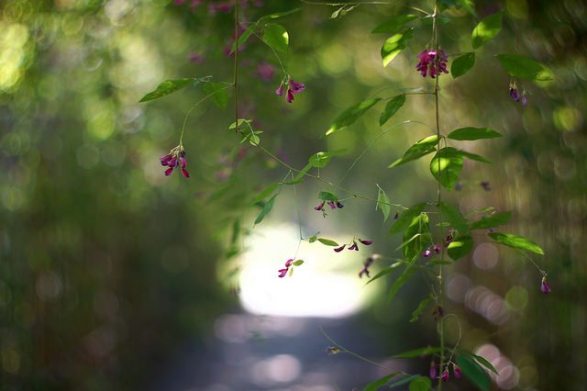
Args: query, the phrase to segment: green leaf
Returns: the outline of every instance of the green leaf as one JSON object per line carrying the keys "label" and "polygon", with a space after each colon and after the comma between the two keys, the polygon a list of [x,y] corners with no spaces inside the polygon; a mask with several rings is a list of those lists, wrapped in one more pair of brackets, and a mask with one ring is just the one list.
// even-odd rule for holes
{"label": "green leaf", "polygon": [[363,389],[363,391],[377,391],[382,387],[388,383],[391,379],[399,375],[399,372],[394,372],[373,381],[366,385]]}
{"label": "green leaf", "polygon": [[310,156],[309,161],[309,162],[312,166],[313,167],[318,168],[322,168],[326,166],[330,161],[333,155],[333,154],[326,152],[318,152]]}
{"label": "green leaf", "polygon": [[415,259],[414,259],[409,263],[408,263],[399,276],[395,279],[390,288],[388,295],[389,301],[392,301],[399,291],[410,279],[416,270],[413,266]]}
{"label": "green leaf", "polygon": [[317,239],[317,235],[319,234],[315,234],[308,238],[309,243],[314,243]]}
{"label": "green leaf", "polygon": [[484,163],[491,163],[489,160],[480,155],[461,150],[458,150],[458,152],[465,158],[469,158],[467,159],[478,161]]}
{"label": "green leaf", "polygon": [[463,75],[469,71],[474,66],[475,62],[475,52],[470,52],[462,55],[454,59],[451,66],[451,74],[454,79]]}
{"label": "green leaf", "polygon": [[203,92],[207,95],[212,95],[212,100],[216,105],[218,107],[222,109],[226,107],[228,101],[227,84],[223,83],[215,82],[209,82],[204,84],[203,84],[202,88]]}
{"label": "green leaf", "polygon": [[275,199],[277,195],[278,194],[274,194],[268,201],[264,203],[260,212],[256,218],[254,222],[254,226],[262,222],[265,217],[270,213],[273,208]]}
{"label": "green leaf", "polygon": [[253,23],[244,30],[240,35],[238,39],[234,41],[231,47],[230,53],[228,54],[233,54],[235,51],[238,43],[238,47],[241,48],[255,31],[256,31],[258,27],[258,23]]}
{"label": "green leaf", "polygon": [[493,228],[498,226],[507,224],[511,219],[513,213],[509,212],[504,212],[496,213],[490,216],[485,216],[481,218],[481,219],[470,224],[470,230],[481,229],[486,229]]}
{"label": "green leaf", "polygon": [[409,376],[403,377],[403,378],[387,386],[390,389],[406,384],[419,377],[421,376],[417,375],[411,375]]}
{"label": "green leaf", "polygon": [[396,234],[403,231],[408,228],[411,224],[414,218],[420,215],[420,214],[424,209],[426,207],[426,203],[420,203],[415,205],[403,212],[401,214],[398,218],[392,225],[390,228],[390,234]]}
{"label": "green leaf", "polygon": [[541,255],[544,255],[544,251],[539,245],[532,241],[522,236],[511,234],[507,234],[496,232],[494,233],[489,233],[489,235],[492,239],[498,243],[514,248],[534,253]]}
{"label": "green leaf", "polygon": [[252,202],[254,204],[258,203],[270,196],[277,189],[279,185],[275,183],[268,186],[258,193],[255,197]]}
{"label": "green leaf", "polygon": [[420,302],[417,307],[413,312],[411,316],[410,322],[412,323],[417,321],[420,317],[422,313],[423,313],[433,300],[433,298],[429,296],[420,301]]}
{"label": "green leaf", "polygon": [[319,193],[319,199],[325,201],[338,201],[339,198],[335,195],[332,193],[324,191],[323,191]]}
{"label": "green leaf", "polygon": [[345,16],[347,14],[359,5],[344,5],[339,8],[332,13],[330,19],[334,19]]}
{"label": "green leaf", "polygon": [[492,129],[488,128],[463,127],[463,128],[455,129],[446,136],[449,138],[455,140],[472,140],[487,139],[501,137],[502,135],[498,132]]}
{"label": "green leaf", "polygon": [[466,378],[467,378],[479,389],[483,391],[489,391],[490,383],[490,379],[488,375],[482,368],[479,364],[469,357],[465,355],[458,354],[456,358],[457,364],[461,369]]}
{"label": "green leaf", "polygon": [[417,159],[433,152],[436,150],[436,146],[438,143],[439,139],[437,135],[432,135],[420,140],[415,144],[408,148],[402,157],[389,165],[389,168],[393,168],[413,160]]}
{"label": "green leaf", "polygon": [[376,206],[376,210],[381,210],[382,214],[383,214],[384,222],[387,220],[390,214],[391,208],[390,204],[391,202],[390,200],[382,188],[378,185],[377,184],[378,190],[378,194]]}
{"label": "green leaf", "polygon": [[457,260],[465,256],[471,252],[473,248],[474,243],[472,237],[468,235],[463,235],[455,238],[450,242],[447,248],[447,252],[450,258],[456,261]]}
{"label": "green leaf", "polygon": [[378,279],[394,272],[396,268],[405,263],[401,262],[395,262],[395,263],[379,272],[366,283],[366,285]]}
{"label": "green leaf", "polygon": [[488,361],[485,358],[481,356],[470,353],[466,353],[471,357],[479,364],[494,373],[494,374],[498,375],[498,373],[495,367]]}
{"label": "green leaf", "polygon": [[301,260],[297,260],[293,262],[293,265],[296,266],[301,266],[304,262],[304,261],[300,259]]}
{"label": "green leaf", "polygon": [[448,204],[441,202],[438,206],[443,216],[446,218],[453,228],[455,228],[459,233],[464,234],[468,233],[469,230],[467,221],[458,208]]}
{"label": "green leaf", "polygon": [[412,38],[413,34],[412,28],[402,33],[395,34],[386,40],[381,49],[381,56],[384,67],[388,65],[401,51],[407,47],[407,42]]}
{"label": "green leaf", "polygon": [[240,118],[235,122],[233,122],[229,125],[228,129],[230,130],[239,129],[244,123],[248,124],[252,123],[252,120]]}
{"label": "green leaf", "polygon": [[146,94],[139,102],[144,102],[152,100],[157,99],[170,94],[185,87],[189,84],[193,82],[197,83],[200,82],[205,82],[210,78],[208,77],[206,78],[187,78],[179,79],[167,80],[159,84],[156,89]]}
{"label": "green leaf", "polygon": [[305,176],[310,170],[313,167],[311,163],[308,163],[303,169],[298,172],[292,180],[283,182],[283,184],[288,185],[294,185],[303,182],[303,180]]}
{"label": "green leaf", "polygon": [[525,56],[508,54],[501,54],[496,56],[501,65],[510,76],[528,80],[545,81],[553,80],[554,76],[550,69],[538,62]]}
{"label": "green leaf", "polygon": [[474,29],[472,33],[472,45],[474,49],[476,49],[491,40],[501,31],[502,24],[502,20],[503,12],[498,12],[493,14],[482,19],[477,25]]}
{"label": "green leaf", "polygon": [[395,16],[378,25],[378,26],[373,29],[371,33],[376,33],[395,34],[402,30],[405,25],[413,20],[419,18],[413,14],[406,14],[402,15]]}
{"label": "green leaf", "polygon": [[458,178],[463,166],[463,155],[457,150],[451,147],[447,147],[439,150],[430,162],[430,170],[432,174],[442,186],[451,190],[457,182]]}
{"label": "green leaf", "polygon": [[441,352],[442,349],[439,347],[434,347],[429,346],[425,347],[411,350],[397,354],[392,357],[396,358],[414,358],[432,355]]}
{"label": "green leaf", "polygon": [[410,382],[409,387],[409,391],[427,391],[431,390],[432,386],[431,380],[428,378],[423,376],[419,376]]}
{"label": "green leaf", "polygon": [[477,16],[475,9],[475,6],[473,0],[440,0],[441,4],[447,7],[453,7],[462,8],[474,16]]}
{"label": "green leaf", "polygon": [[318,238],[317,240],[321,243],[328,246],[339,246],[339,244],[335,241],[329,239],[323,238]]}
{"label": "green leaf", "polygon": [[335,119],[330,127],[326,132],[327,136],[339,130],[352,124],[368,110],[376,104],[382,99],[380,98],[371,98],[363,101],[348,108],[339,115]]}
{"label": "green leaf", "polygon": [[288,33],[284,27],[278,24],[271,23],[265,25],[262,37],[263,42],[275,51],[278,57],[283,61],[287,57],[288,51],[289,36]]}
{"label": "green leaf", "polygon": [[386,105],[384,110],[381,115],[379,121],[380,126],[384,125],[400,108],[405,104],[406,98],[405,94],[401,94],[388,101]]}

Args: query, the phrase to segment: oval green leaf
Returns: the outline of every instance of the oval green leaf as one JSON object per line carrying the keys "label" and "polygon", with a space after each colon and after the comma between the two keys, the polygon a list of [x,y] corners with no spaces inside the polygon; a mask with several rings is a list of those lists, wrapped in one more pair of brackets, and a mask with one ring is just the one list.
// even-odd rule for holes
{"label": "oval green leaf", "polygon": [[337,116],[330,127],[326,132],[325,135],[329,135],[339,130],[352,124],[359,118],[368,110],[376,104],[382,99],[380,98],[371,98],[363,101],[350,107]]}
{"label": "oval green leaf", "polygon": [[254,222],[254,226],[262,222],[265,217],[270,213],[273,208],[275,199],[277,196],[277,194],[274,194],[268,201],[264,203],[260,212],[256,218]]}
{"label": "oval green leaf", "polygon": [[317,240],[321,243],[328,246],[339,246],[339,244],[335,241],[329,239],[323,238],[318,238]]}
{"label": "oval green leaf", "polygon": [[471,252],[473,248],[474,243],[472,237],[468,235],[463,235],[455,238],[449,244],[447,248],[447,252],[450,258],[456,261],[457,260],[465,256]]}
{"label": "oval green leaf", "polygon": [[489,235],[492,239],[498,243],[514,248],[527,251],[541,255],[544,255],[544,251],[539,245],[532,241],[522,236],[511,234],[507,234],[496,232],[492,233],[489,233]]}
{"label": "oval green leaf", "polygon": [[472,140],[487,139],[501,137],[502,135],[498,132],[492,129],[488,128],[465,127],[454,130],[447,135],[448,138],[455,140]]}
{"label": "oval green leaf", "polygon": [[490,379],[488,375],[479,364],[469,357],[464,355],[457,355],[456,361],[458,365],[461,369],[466,378],[467,378],[479,389],[483,391],[488,391],[490,386]]}
{"label": "oval green leaf", "polygon": [[405,94],[401,94],[391,99],[386,105],[385,108],[380,117],[379,122],[380,126],[384,125],[404,104],[406,100]]}
{"label": "oval green leaf", "polygon": [[474,29],[472,33],[472,45],[474,49],[476,49],[491,40],[500,32],[502,25],[502,12],[498,12],[486,17],[480,21]]}
{"label": "oval green leaf", "polygon": [[184,78],[182,79],[166,80],[159,84],[156,89],[146,94],[139,102],[144,102],[152,100],[157,99],[170,94],[176,91],[185,87],[192,82],[198,80],[193,78]]}
{"label": "oval green leaf", "polygon": [[441,202],[438,206],[442,214],[452,226],[455,229],[461,234],[466,234],[469,230],[467,221],[458,208],[448,204]]}
{"label": "oval green leaf", "polygon": [[542,64],[534,60],[524,56],[508,54],[501,54],[496,56],[501,65],[508,74],[513,77],[517,77],[523,79],[539,81],[548,81],[553,79],[553,74],[551,70]]}
{"label": "oval green leaf", "polygon": [[445,147],[447,148],[440,149],[432,159],[430,163],[430,170],[432,174],[442,186],[448,189],[452,189],[457,182],[463,166],[463,155],[457,150],[451,147]]}
{"label": "oval green leaf", "polygon": [[384,222],[387,220],[390,214],[391,208],[390,204],[391,202],[389,198],[386,194],[384,190],[378,185],[377,184],[378,190],[378,194],[376,206],[376,210],[381,210],[382,214],[383,214]]}
{"label": "oval green leaf", "polygon": [[323,191],[319,193],[319,199],[325,201],[338,201],[339,198],[337,196],[330,192]]}
{"label": "oval green leaf", "polygon": [[412,222],[414,218],[418,216],[424,209],[427,203],[419,203],[404,211],[392,225],[390,228],[390,234],[396,234],[401,232],[408,228]]}
{"label": "oval green leaf", "polygon": [[451,74],[454,79],[465,74],[474,66],[475,62],[475,52],[470,52],[462,55],[454,59],[451,66]]}
{"label": "oval green leaf", "polygon": [[437,135],[432,135],[420,140],[415,144],[410,147],[404,154],[401,158],[395,161],[389,165],[389,168],[393,168],[426,155],[431,153],[435,151],[438,143],[439,139]]}
{"label": "oval green leaf", "polygon": [[381,56],[384,67],[388,65],[401,51],[407,47],[407,42],[412,38],[413,34],[412,28],[402,33],[395,34],[387,39],[381,49]]}
{"label": "oval green leaf", "polygon": [[487,229],[496,227],[502,225],[507,224],[511,219],[513,213],[509,212],[502,212],[489,216],[484,216],[479,220],[471,223],[470,228],[471,230],[480,229]]}
{"label": "oval green leaf", "polygon": [[282,61],[286,58],[288,51],[289,37],[288,33],[284,27],[278,24],[272,23],[265,25],[262,38],[263,42],[275,51],[277,55]]}

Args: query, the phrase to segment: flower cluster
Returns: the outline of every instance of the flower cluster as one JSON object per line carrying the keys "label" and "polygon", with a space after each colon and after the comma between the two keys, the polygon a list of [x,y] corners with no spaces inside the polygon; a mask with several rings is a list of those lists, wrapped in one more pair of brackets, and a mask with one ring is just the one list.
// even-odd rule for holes
{"label": "flower cluster", "polygon": [[275,94],[279,96],[283,96],[285,94],[286,99],[288,103],[292,103],[294,100],[294,95],[298,94],[304,91],[305,87],[304,83],[297,82],[292,79],[288,76],[280,85],[276,90]]}
{"label": "flower cluster", "polygon": [[453,366],[452,367],[453,374],[456,379],[462,379],[462,370],[454,362],[447,365],[442,371],[439,377],[439,372],[440,368],[439,367],[434,360],[430,363],[429,377],[434,380],[440,379],[442,382],[446,382],[450,379],[449,366]]}
{"label": "flower cluster", "polygon": [[442,49],[437,52],[437,51],[431,49],[427,49],[418,54],[419,62],[415,68],[421,73],[422,77],[426,77],[428,75],[432,78],[434,78],[442,73],[448,73],[447,67],[447,63],[448,57]]}
{"label": "flower cluster", "polygon": [[350,251],[354,250],[355,251],[359,251],[359,248],[356,240],[364,245],[370,245],[374,242],[370,240],[366,240],[358,238],[357,240],[354,239],[352,240],[352,244],[348,243],[334,249],[335,252],[340,252],[344,250],[347,246],[348,244],[348,250]]}
{"label": "flower cluster", "polygon": [[314,207],[315,210],[325,212],[325,205],[329,205],[330,209],[335,209],[339,208],[340,209],[344,207],[344,205],[339,201],[334,201],[330,200],[332,201],[322,201],[321,203]]}
{"label": "flower cluster", "polygon": [[364,275],[368,278],[370,278],[370,273],[369,269],[376,260],[380,258],[380,255],[376,254],[373,254],[366,259],[363,264],[363,268],[360,271],[358,275],[360,279]]}
{"label": "flower cluster", "polygon": [[520,95],[520,93],[515,82],[510,82],[509,89],[509,94],[512,99],[517,103],[521,103],[524,107],[527,105],[528,101],[524,89]]}
{"label": "flower cluster", "polygon": [[169,177],[175,168],[179,167],[182,174],[186,179],[190,177],[189,173],[186,168],[187,166],[187,161],[185,157],[185,152],[183,146],[179,145],[172,149],[171,149],[169,153],[160,157],[160,161],[162,166],[168,167],[165,171],[165,175]]}
{"label": "flower cluster", "polygon": [[281,278],[285,277],[289,271],[294,261],[293,259],[288,259],[285,263],[284,268],[278,270],[278,277]]}

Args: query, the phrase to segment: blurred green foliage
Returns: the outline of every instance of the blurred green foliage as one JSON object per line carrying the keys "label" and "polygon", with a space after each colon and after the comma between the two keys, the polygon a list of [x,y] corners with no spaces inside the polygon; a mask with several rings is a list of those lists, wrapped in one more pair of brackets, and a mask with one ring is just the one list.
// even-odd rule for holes
{"label": "blurred green foliage", "polygon": [[[188,336],[204,335],[215,315],[228,306],[241,240],[229,233],[249,231],[258,209],[253,206],[255,193],[288,173],[253,147],[239,145],[240,139],[226,129],[233,120],[230,104],[226,112],[207,103],[193,107],[205,94],[199,87],[187,88],[155,102],[139,104],[139,99],[163,80],[212,75],[216,82],[232,82],[232,59],[223,52],[232,45],[232,15],[196,10],[164,0],[14,0],[0,4],[0,167],[0,378],[5,389],[137,389],[149,382],[148,374]],[[513,212],[511,230],[532,238],[547,251],[541,266],[549,272],[553,294],[539,297],[540,277],[528,262],[508,250],[500,250],[504,261],[490,271],[477,269],[471,261],[459,263],[454,269],[505,297],[512,317],[505,326],[495,326],[457,304],[451,310],[463,317],[462,345],[471,349],[486,340],[498,345],[520,369],[520,388],[580,390],[587,381],[586,263],[587,175],[585,120],[587,68],[586,48],[587,10],[581,1],[477,1],[479,17],[504,10],[504,29],[478,51],[472,71],[454,81],[447,75],[442,77],[442,120],[447,131],[467,126],[486,126],[505,134],[478,151],[496,163],[489,167],[466,163],[463,170],[464,189],[454,197],[465,210],[488,205]],[[277,61],[259,39],[251,39],[240,54],[240,113],[264,131],[260,143],[300,169],[315,152],[344,150],[322,174],[327,177],[346,177],[346,186],[377,197],[377,182],[393,201],[407,204],[433,197],[434,189],[425,163],[390,171],[386,167],[416,141],[430,134],[432,103],[424,96],[409,96],[405,105],[380,132],[377,110],[371,110],[349,127],[326,138],[321,138],[340,112],[372,96],[394,97],[405,89],[427,86],[415,70],[416,56],[426,45],[430,31],[418,30],[406,48],[384,69],[379,54],[385,37],[369,32],[388,18],[408,11],[409,1],[375,6],[362,5],[330,20],[333,8],[284,0],[246,9],[241,19],[251,22],[263,15],[302,8],[282,20],[289,33],[289,73],[307,87],[291,106],[273,93],[282,79]],[[524,54],[550,65],[556,78],[549,82],[518,82],[530,99],[527,109],[515,104],[508,96],[509,79],[493,55],[499,53]],[[414,285],[391,316],[385,302],[375,303],[364,319],[385,341],[412,334],[414,326],[433,334],[432,321],[417,327],[407,323],[420,291]],[[471,52],[471,32],[477,22],[463,10],[451,9],[441,30],[441,43],[450,54]],[[165,177],[157,159],[177,144],[184,117],[189,111],[184,142],[192,178]],[[345,216],[349,224],[359,218],[371,237],[395,247],[372,205],[363,205],[358,216]],[[302,205],[312,205],[321,185],[307,181],[300,188]],[[370,150],[351,172],[343,171],[366,146]],[[263,79],[259,66],[272,65],[276,74]],[[478,182],[490,180],[492,192],[484,192]],[[400,126],[396,125],[405,120],[424,121]],[[394,338],[385,330],[393,323]]]}

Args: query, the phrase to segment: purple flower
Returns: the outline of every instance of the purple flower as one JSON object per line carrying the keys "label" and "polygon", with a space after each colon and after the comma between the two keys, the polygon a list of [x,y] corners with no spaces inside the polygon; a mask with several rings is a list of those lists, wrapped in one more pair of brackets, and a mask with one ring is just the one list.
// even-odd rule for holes
{"label": "purple flower", "polygon": [[281,278],[285,277],[287,274],[294,260],[292,259],[288,259],[285,263],[284,268],[278,270],[278,277]]}
{"label": "purple flower", "polygon": [[330,208],[332,209],[336,209],[337,207],[337,206],[334,201],[328,201],[327,203]]}
{"label": "purple flower", "polygon": [[509,87],[509,94],[512,99],[517,103],[519,102],[524,107],[527,105],[528,101],[527,97],[524,90],[520,95],[520,93],[515,82],[511,81]]}
{"label": "purple flower", "polygon": [[418,54],[419,62],[415,68],[421,73],[422,77],[426,77],[428,75],[433,78],[442,73],[448,73],[447,67],[447,63],[448,57],[442,49],[437,52],[431,49],[427,49]]}
{"label": "purple flower", "polygon": [[273,79],[275,72],[274,66],[266,62],[262,62],[257,65],[256,73],[262,81],[269,81]]}
{"label": "purple flower", "polygon": [[202,64],[204,61],[204,56],[201,54],[196,52],[192,52],[189,56],[189,61],[195,64]]}
{"label": "purple flower", "polygon": [[367,245],[367,246],[372,244],[373,242],[372,240],[368,240],[358,239],[359,241],[360,242],[365,245]]}
{"label": "purple flower", "polygon": [[430,247],[428,248],[422,253],[423,257],[427,258],[428,257],[432,254],[432,251]]}
{"label": "purple flower", "polygon": [[356,241],[353,240],[353,242],[352,246],[349,247],[348,250],[352,250],[359,251],[358,245],[357,245]]}
{"label": "purple flower", "polygon": [[453,363],[453,373],[455,378],[457,379],[461,379],[462,377],[462,370],[457,365]]}
{"label": "purple flower", "polygon": [[446,369],[442,372],[441,377],[441,381],[446,382],[449,380],[449,373],[448,369]]}
{"label": "purple flower", "polygon": [[546,279],[546,276],[543,276],[541,282],[540,291],[544,294],[548,294],[551,292],[551,288],[549,284]]}
{"label": "purple flower", "polygon": [[444,310],[442,306],[437,306],[432,313],[434,319],[437,321],[443,318],[444,316]]}
{"label": "purple flower", "polygon": [[317,211],[324,211],[324,209],[325,201],[322,201],[322,202],[313,208]]}
{"label": "purple flower", "polygon": [[438,376],[438,372],[436,364],[434,360],[430,362],[429,377],[434,380],[435,378],[436,380]]}
{"label": "purple flower", "polygon": [[441,251],[441,246],[437,244],[435,244],[432,246],[432,250],[437,254],[439,254]]}
{"label": "purple flower", "polygon": [[344,206],[340,201],[336,201],[336,207],[339,208],[343,208]]}
{"label": "purple flower", "polygon": [[169,153],[165,155],[160,157],[160,161],[162,166],[168,167],[165,171],[165,175],[169,177],[175,168],[179,167],[182,174],[186,179],[190,177],[189,173],[186,168],[187,166],[187,161],[185,157],[185,152],[182,145],[180,145],[172,149]]}
{"label": "purple flower", "polygon": [[291,104],[294,100],[294,95],[301,93],[305,89],[305,85],[303,83],[297,82],[292,79],[288,77],[287,82],[282,82],[275,92],[279,96],[283,96],[285,92],[287,102]]}
{"label": "purple flower", "polygon": [[490,181],[483,181],[481,183],[480,181],[480,186],[486,191],[491,191]]}
{"label": "purple flower", "polygon": [[445,240],[445,244],[447,245],[449,244],[454,240],[453,233],[449,233],[446,237]]}
{"label": "purple flower", "polygon": [[343,244],[343,245],[334,249],[335,252],[341,252],[346,246],[346,244]]}
{"label": "purple flower", "polygon": [[512,87],[510,84],[509,93],[510,97],[516,102],[519,102],[520,100],[520,95],[517,89],[518,88]]}
{"label": "purple flower", "polygon": [[369,256],[365,261],[363,265],[363,266],[358,275],[360,279],[364,274],[368,278],[370,278],[370,273],[369,269],[372,264],[373,264],[375,260],[377,260],[380,256],[376,254]]}

